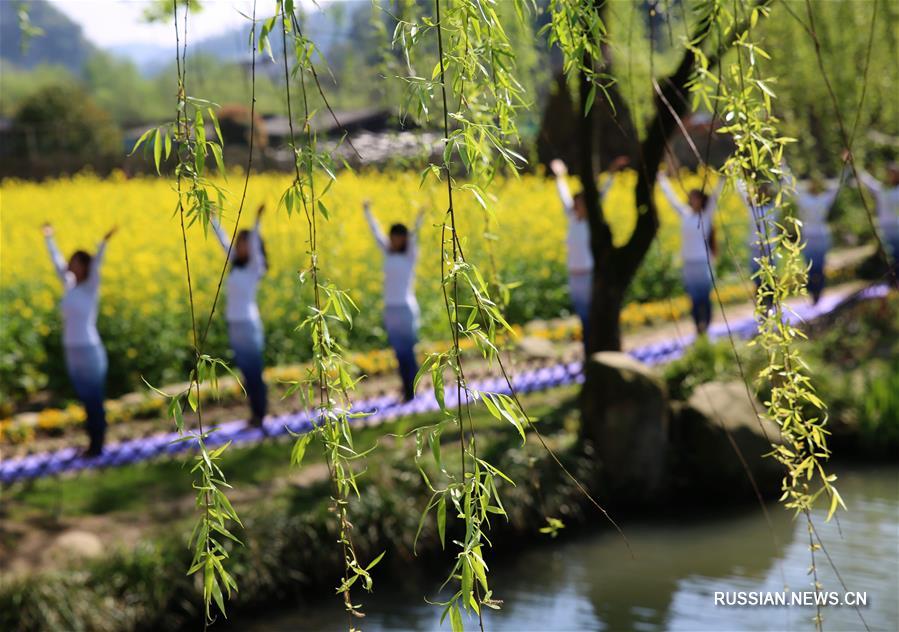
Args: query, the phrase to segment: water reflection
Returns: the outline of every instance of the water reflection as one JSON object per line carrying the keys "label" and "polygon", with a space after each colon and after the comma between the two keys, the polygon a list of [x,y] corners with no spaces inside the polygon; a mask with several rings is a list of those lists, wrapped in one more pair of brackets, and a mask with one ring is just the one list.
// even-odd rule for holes
{"label": "water reflection", "polygon": [[[716,518],[685,517],[682,521],[625,526],[637,559],[632,559],[618,537],[607,533],[570,540],[556,545],[538,547],[493,564],[493,583],[506,603],[501,611],[488,613],[486,623],[490,630],[759,630],[776,629],[813,630],[814,608],[746,608],[714,606],[714,591],[750,591],[810,590],[810,580],[806,573],[809,559],[808,537],[803,520],[794,522],[788,512],[772,506],[770,527],[758,509]],[[894,467],[844,473],[840,487],[851,511],[842,515],[839,526],[818,516],[815,522],[849,590],[868,592],[868,606],[861,611],[871,629],[896,630],[899,626],[899,471]],[[376,585],[377,593],[365,600],[367,617],[360,622],[364,630],[431,630],[439,628],[439,610],[421,602],[423,580],[411,573],[403,583],[389,588],[384,580]],[[336,598],[316,607],[307,607],[240,627],[258,631],[347,629],[347,619]],[[825,630],[864,630],[856,612],[848,607],[825,609]],[[826,590],[843,590],[826,561],[819,553],[820,578]]]}

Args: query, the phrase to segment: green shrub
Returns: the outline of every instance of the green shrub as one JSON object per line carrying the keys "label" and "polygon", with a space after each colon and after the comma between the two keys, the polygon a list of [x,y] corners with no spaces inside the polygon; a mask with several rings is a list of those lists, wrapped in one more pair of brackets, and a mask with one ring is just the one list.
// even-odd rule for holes
{"label": "green shrub", "polygon": [[18,154],[30,163],[44,164],[63,159],[67,168],[74,171],[89,165],[104,166],[106,161],[123,157],[125,153],[120,131],[106,111],[97,106],[91,98],[80,88],[73,84],[60,84],[48,86],[29,96],[22,102],[13,119],[11,132]]}

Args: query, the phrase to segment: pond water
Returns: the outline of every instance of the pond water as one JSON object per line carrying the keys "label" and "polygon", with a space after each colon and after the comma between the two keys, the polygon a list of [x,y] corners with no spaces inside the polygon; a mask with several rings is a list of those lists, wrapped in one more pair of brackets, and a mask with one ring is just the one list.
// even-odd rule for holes
{"label": "pond water", "polygon": [[[619,537],[608,532],[575,537],[507,556],[493,564],[491,581],[504,605],[500,611],[489,611],[484,620],[487,630],[814,630],[815,606],[715,606],[715,591],[810,591],[808,533],[803,519],[795,520],[782,507],[769,506],[771,527],[757,506],[737,513],[652,522],[627,523],[623,525],[637,559],[632,559]],[[867,605],[859,609],[871,630],[899,630],[899,467],[866,468],[841,472],[839,487],[850,510],[827,524],[820,514],[814,523],[849,591],[867,593]],[[388,586],[386,580],[376,580],[374,595],[356,594],[368,616],[355,624],[368,631],[449,629],[449,620],[440,626],[440,609],[423,602],[422,593],[430,589],[434,599],[439,582],[411,574],[398,585]],[[259,632],[277,630],[347,630],[347,618],[337,598],[323,598],[321,606],[307,606],[261,617],[241,627]],[[825,631],[865,629],[857,611],[848,605],[823,608]],[[824,591],[844,591],[821,551],[816,555]],[[477,629],[477,620],[466,621],[466,629]]]}

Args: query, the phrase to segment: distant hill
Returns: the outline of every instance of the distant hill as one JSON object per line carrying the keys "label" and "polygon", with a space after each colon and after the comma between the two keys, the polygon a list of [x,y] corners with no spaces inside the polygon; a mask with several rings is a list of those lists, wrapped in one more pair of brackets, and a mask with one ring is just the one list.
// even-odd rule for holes
{"label": "distant hill", "polygon": [[41,64],[48,64],[62,66],[74,72],[80,71],[87,59],[97,51],[96,47],[84,37],[81,27],[45,0],[30,0],[27,4],[30,23],[42,29],[44,34],[29,39],[24,51],[22,45],[22,35],[18,18],[20,2],[13,0],[0,0],[0,60],[24,69],[30,69]]}
{"label": "distant hill", "polygon": [[172,62],[174,58],[174,46],[164,46],[146,43],[135,43],[131,44],[119,44],[106,47],[105,50],[114,56],[129,60],[135,65],[143,76],[152,76]]}
{"label": "distant hill", "polygon": [[[326,55],[337,44],[344,40],[349,32],[350,12],[360,9],[351,5],[347,7],[330,7],[310,13],[305,19],[304,34],[313,39],[321,52]],[[236,62],[246,60],[250,55],[248,47],[248,27],[244,26],[228,30],[218,35],[206,38],[191,45],[188,54],[199,54],[228,62]],[[126,58],[133,62],[144,76],[151,76],[169,65],[173,59],[173,47],[142,43],[113,45],[107,49],[112,54]],[[276,58],[280,60],[281,46],[280,38],[277,33],[272,35],[271,44]]]}
{"label": "distant hill", "polygon": [[[31,24],[42,29],[45,34],[30,38],[23,52],[18,16],[20,2],[16,0],[0,0],[0,60],[26,70],[42,64],[62,66],[76,74],[80,72],[89,57],[100,50],[85,37],[80,26],[46,0],[28,0],[27,7]],[[312,12],[306,17],[304,29],[307,36],[313,38],[318,48],[325,54],[348,35],[351,12],[359,9],[348,7],[330,7]],[[125,58],[133,62],[144,76],[151,76],[169,65],[173,58],[173,47],[142,43],[111,45],[106,50],[115,56]],[[239,61],[248,57],[247,27],[238,27],[195,43],[190,48],[190,52],[206,55],[225,61]],[[279,38],[273,35],[272,46],[276,54],[281,51]]]}

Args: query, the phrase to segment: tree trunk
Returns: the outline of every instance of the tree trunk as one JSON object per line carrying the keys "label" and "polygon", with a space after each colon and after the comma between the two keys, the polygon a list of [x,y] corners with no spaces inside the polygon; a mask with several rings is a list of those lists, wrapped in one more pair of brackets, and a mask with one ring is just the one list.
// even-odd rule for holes
{"label": "tree trunk", "polygon": [[[677,124],[688,108],[687,87],[697,61],[694,49],[685,49],[679,65],[671,75],[659,83],[661,95],[656,95],[654,115],[647,128],[647,136],[638,146],[638,178],[635,191],[637,218],[633,232],[627,242],[619,247],[613,244],[610,230],[603,213],[596,181],[593,108],[587,107],[593,87],[586,73],[580,72],[579,99],[581,118],[578,142],[580,162],[578,172],[584,192],[594,265],[589,338],[586,342],[585,367],[595,352],[621,350],[620,316],[625,293],[655,239],[659,224],[654,192],[657,176],[669,139],[678,129]],[[595,424],[603,425],[614,411],[596,384],[585,383],[581,398],[582,436],[587,441],[604,431]],[[699,46],[711,30],[714,19],[700,20],[690,41]],[[729,39],[718,52],[708,56],[708,66],[712,67],[719,62],[719,57],[749,25],[744,24],[734,30]],[[594,68],[597,61],[586,53],[582,64],[586,68]],[[610,52],[604,46],[606,72],[611,65]],[[598,0],[594,0],[595,10],[602,11],[606,4]],[[596,103],[607,98],[597,89]],[[758,0],[757,5],[769,4],[772,0]]]}
{"label": "tree trunk", "polygon": [[[593,298],[590,315],[591,333],[586,345],[588,353],[621,349],[620,316],[624,295],[656,236],[659,224],[654,192],[657,176],[669,139],[678,129],[678,121],[686,112],[689,102],[687,85],[692,76],[697,59],[693,49],[686,49],[677,68],[671,75],[659,83],[661,96],[656,95],[654,115],[647,128],[646,138],[638,146],[638,178],[635,190],[637,218],[634,230],[627,242],[617,247],[612,243],[611,232],[603,214],[596,183],[593,108],[586,108],[593,85],[585,72],[580,73],[579,100],[581,115],[579,143],[580,163],[578,173],[583,187],[591,235],[591,247],[594,258]],[[749,26],[743,23],[717,52],[707,56],[710,68],[718,63],[720,53],[730,47],[736,37]],[[710,19],[701,22],[689,41],[700,43],[709,33],[714,21]],[[612,66],[609,48],[603,47],[606,71]],[[596,62],[589,54],[585,54],[584,67],[593,68]],[[604,104],[606,96],[597,90],[595,102]],[[605,4],[594,0],[597,11],[603,10]],[[769,5],[772,0],[758,0],[757,6]]]}
{"label": "tree trunk", "polygon": [[619,351],[621,347],[620,316],[626,285],[622,285],[617,276],[613,275],[594,274],[591,314],[590,340],[587,347],[592,354],[601,351]]}

